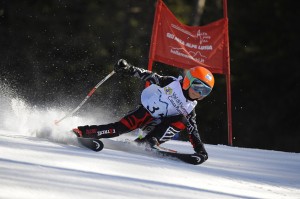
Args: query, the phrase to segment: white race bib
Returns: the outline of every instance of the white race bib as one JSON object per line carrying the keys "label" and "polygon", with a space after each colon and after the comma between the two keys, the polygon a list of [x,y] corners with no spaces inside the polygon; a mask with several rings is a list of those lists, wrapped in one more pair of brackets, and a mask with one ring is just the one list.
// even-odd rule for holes
{"label": "white race bib", "polygon": [[143,106],[147,109],[152,116],[156,118],[172,116],[181,114],[186,116],[194,109],[197,104],[197,101],[190,101],[185,98],[179,81],[176,80],[164,87],[160,87],[155,84],[150,85],[150,86],[143,90],[141,97],[141,101]]}

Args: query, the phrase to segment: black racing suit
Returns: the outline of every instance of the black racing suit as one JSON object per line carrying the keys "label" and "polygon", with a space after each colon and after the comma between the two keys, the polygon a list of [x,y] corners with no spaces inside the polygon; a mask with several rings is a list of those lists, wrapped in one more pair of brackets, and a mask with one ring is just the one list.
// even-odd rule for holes
{"label": "black racing suit", "polygon": [[[142,105],[138,105],[137,108],[131,111],[118,122],[102,125],[81,126],[77,128],[82,131],[83,137],[104,138],[108,138],[115,137],[139,128],[148,134],[140,141],[145,141],[149,140],[154,137],[158,140],[159,144],[169,140],[182,130],[186,129],[189,135],[189,139],[194,148],[195,152],[200,153],[207,158],[207,153],[201,140],[197,127],[195,109],[190,114],[186,116],[180,115],[157,118],[152,117],[148,110]],[[149,82],[152,84],[156,84],[161,87],[165,86],[176,80],[174,77],[168,76],[161,76],[153,72],[136,67],[132,66],[124,71],[125,75],[133,76]],[[183,90],[184,95],[187,99],[191,100],[188,95],[187,90]]]}

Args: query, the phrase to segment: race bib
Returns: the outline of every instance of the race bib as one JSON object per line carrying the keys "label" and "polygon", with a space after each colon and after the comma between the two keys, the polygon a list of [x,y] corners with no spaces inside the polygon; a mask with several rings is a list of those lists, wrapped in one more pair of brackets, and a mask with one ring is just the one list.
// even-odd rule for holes
{"label": "race bib", "polygon": [[150,86],[143,90],[141,97],[142,104],[149,112],[153,117],[158,118],[176,115],[182,114],[187,116],[195,107],[198,101],[189,101],[184,97],[180,83],[178,80],[176,80],[164,87],[160,87],[155,84],[150,85]]}

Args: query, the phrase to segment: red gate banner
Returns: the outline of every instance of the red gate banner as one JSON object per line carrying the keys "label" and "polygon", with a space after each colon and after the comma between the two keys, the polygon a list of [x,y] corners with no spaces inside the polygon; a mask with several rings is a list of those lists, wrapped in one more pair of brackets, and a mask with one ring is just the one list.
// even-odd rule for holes
{"label": "red gate banner", "polygon": [[187,69],[192,67],[201,65],[207,68],[213,73],[225,74],[226,78],[227,98],[228,128],[228,144],[232,147],[232,123],[231,100],[230,66],[229,44],[228,25],[227,0],[223,0],[223,6],[224,18],[204,26],[188,26],[180,23],[172,13],[162,1],[163,0],[157,0],[156,8],[153,26],[152,34],[149,57],[148,70],[152,70],[153,61],[156,61],[180,68]]}
{"label": "red gate banner", "polygon": [[212,73],[227,74],[227,53],[225,52],[227,48],[226,41],[226,34],[228,30],[228,22],[227,18],[224,18],[204,26],[188,26],[180,23],[163,2],[159,0],[156,9],[154,25],[153,27],[152,40],[150,52],[150,59],[170,65],[186,69],[200,65],[208,68]]}

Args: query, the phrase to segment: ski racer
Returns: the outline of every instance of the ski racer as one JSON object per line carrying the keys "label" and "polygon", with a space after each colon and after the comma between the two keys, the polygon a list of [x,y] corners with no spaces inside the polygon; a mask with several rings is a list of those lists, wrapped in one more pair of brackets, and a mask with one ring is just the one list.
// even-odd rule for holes
{"label": "ski racer", "polygon": [[201,100],[209,95],[214,85],[214,78],[211,72],[205,68],[200,66],[189,69],[184,78],[181,77],[177,78],[170,76],[161,76],[150,71],[133,66],[123,59],[121,59],[115,64],[114,69],[116,73],[137,77],[145,81],[149,81],[150,85],[142,91],[141,98],[141,104],[117,122],[101,125],[93,125],[79,126],[72,131],[79,137],[84,137],[100,139],[103,138],[112,138],[139,128],[146,132],[146,136],[142,138],[136,138],[136,142],[149,144],[151,146],[161,144],[173,138],[176,134],[185,129],[188,133],[189,139],[196,153],[204,157],[204,161],[208,159],[208,155],[203,143],[200,138],[196,122],[195,106],[197,105],[197,101]]}

